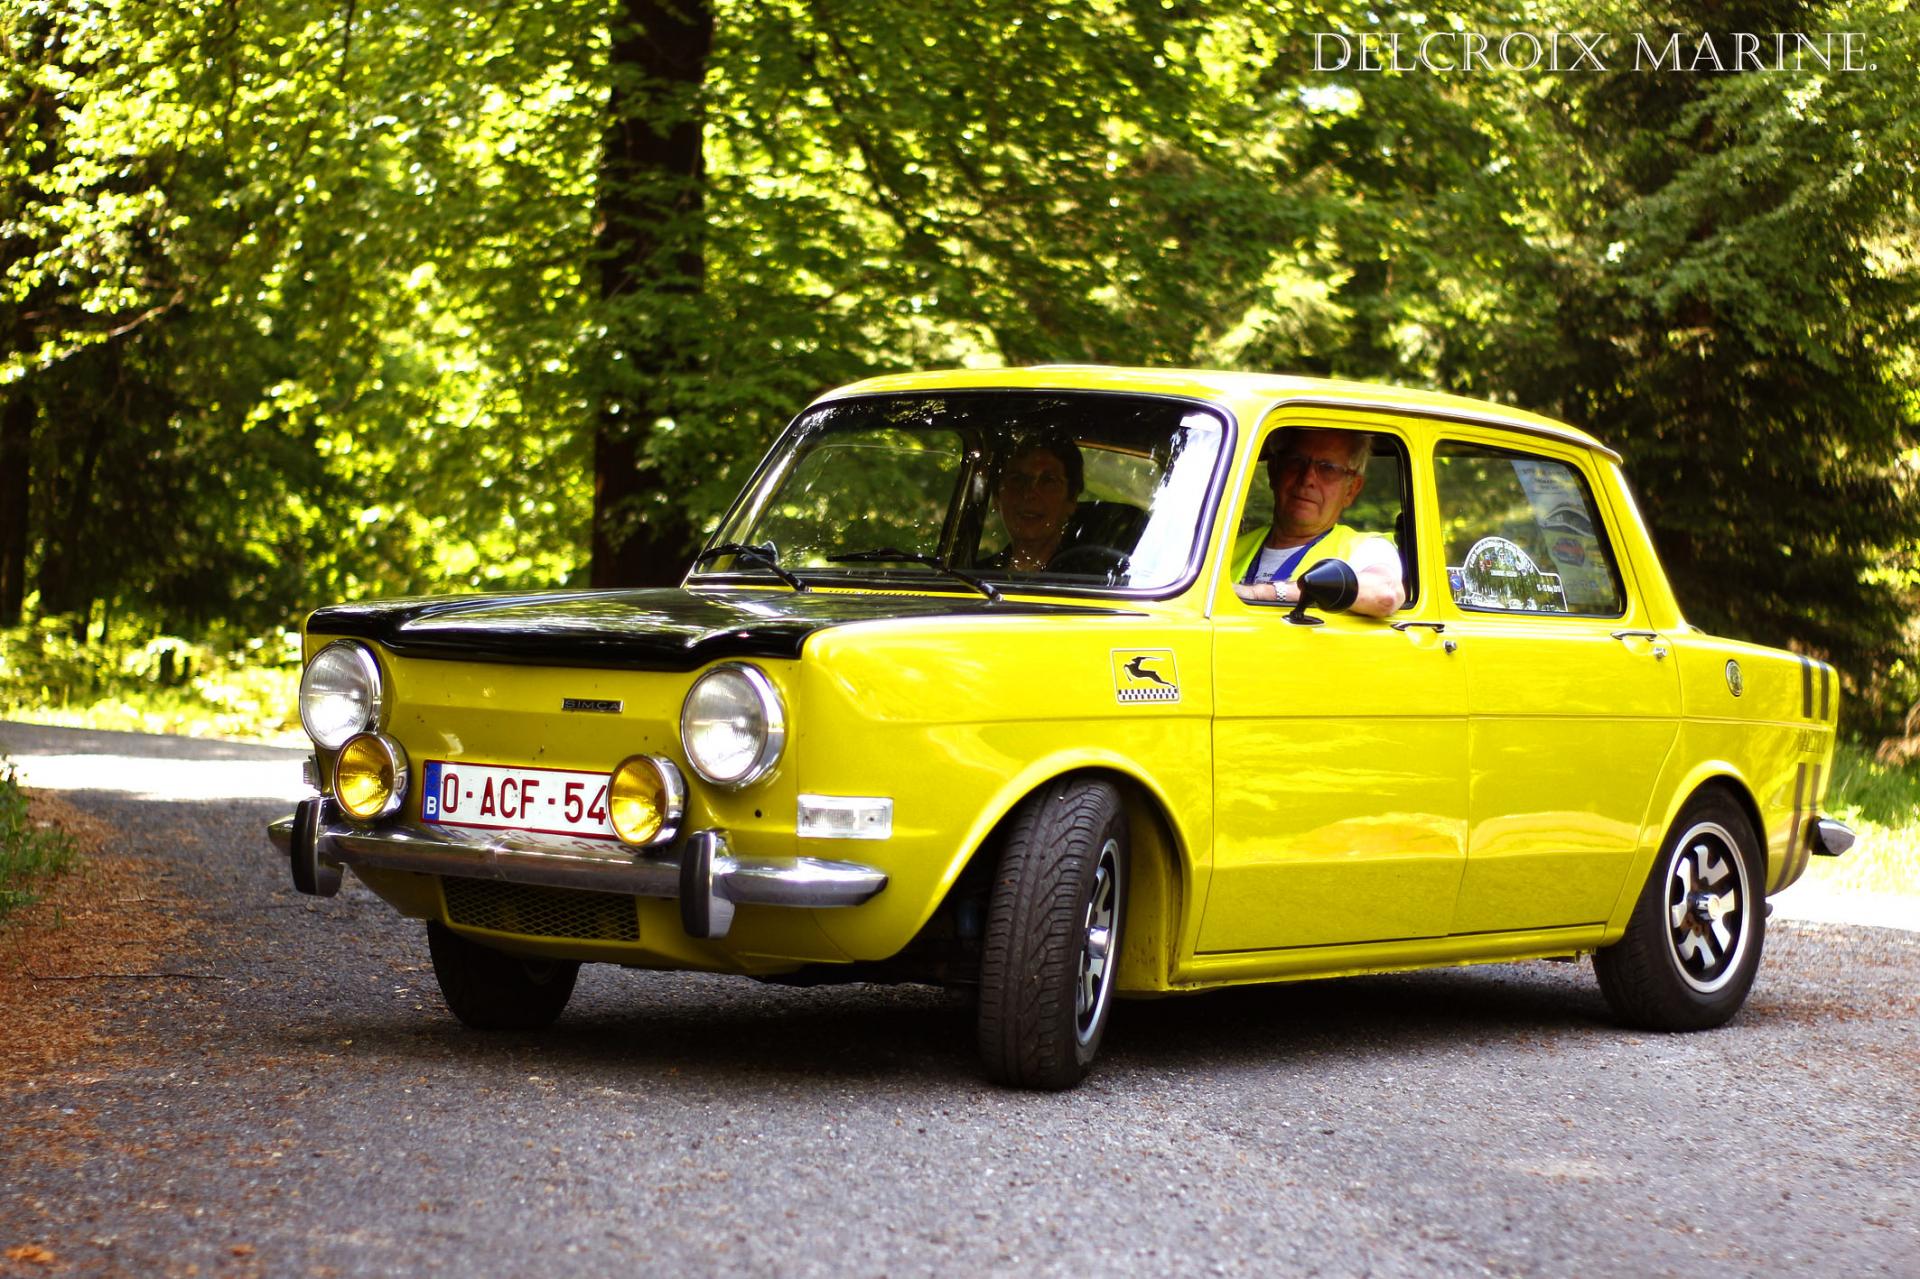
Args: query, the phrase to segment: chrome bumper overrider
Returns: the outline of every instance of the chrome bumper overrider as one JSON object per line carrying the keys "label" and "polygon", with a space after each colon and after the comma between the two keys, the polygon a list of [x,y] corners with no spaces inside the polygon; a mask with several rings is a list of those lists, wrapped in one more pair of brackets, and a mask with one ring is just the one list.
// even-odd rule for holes
{"label": "chrome bumper overrider", "polygon": [[514,844],[503,838],[463,843],[404,826],[370,830],[343,821],[330,797],[303,799],[293,815],[268,825],[272,845],[289,856],[296,889],[313,895],[330,896],[338,891],[342,866],[368,867],[648,897],[680,899],[682,921],[691,936],[717,939],[728,932],[736,903],[809,908],[845,907],[863,903],[885,888],[887,874],[867,865],[803,857],[745,858],[733,856],[723,831],[711,829],[695,832],[666,850],[635,852],[616,845],[604,853],[549,850]]}

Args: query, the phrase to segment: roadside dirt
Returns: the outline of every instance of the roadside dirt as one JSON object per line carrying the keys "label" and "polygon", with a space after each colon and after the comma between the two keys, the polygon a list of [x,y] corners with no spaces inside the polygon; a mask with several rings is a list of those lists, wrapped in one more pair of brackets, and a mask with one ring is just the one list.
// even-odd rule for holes
{"label": "roadside dirt", "polygon": [[137,1051],[142,1007],[161,991],[194,979],[177,976],[180,954],[190,949],[190,912],[185,901],[167,887],[172,876],[161,863],[114,852],[115,830],[49,792],[30,791],[30,818],[58,826],[74,839],[80,855],[74,867],[44,890],[42,899],[0,924],[0,1023],[9,1029],[0,1039],[0,1086]]}

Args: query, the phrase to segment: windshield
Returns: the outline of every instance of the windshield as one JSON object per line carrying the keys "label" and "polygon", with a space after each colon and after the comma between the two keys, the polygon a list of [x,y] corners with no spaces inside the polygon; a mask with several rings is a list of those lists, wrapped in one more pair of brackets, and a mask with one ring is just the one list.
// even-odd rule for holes
{"label": "windshield", "polygon": [[[775,554],[781,567],[820,585],[884,575],[960,589],[950,571],[1005,586],[1161,590],[1181,583],[1198,557],[1197,539],[1227,427],[1220,414],[1189,403],[1143,396],[1061,392],[975,391],[857,399],[816,407],[797,423],[755,487],[727,518],[712,545],[739,544]],[[771,576],[754,554],[714,555],[703,572]]]}

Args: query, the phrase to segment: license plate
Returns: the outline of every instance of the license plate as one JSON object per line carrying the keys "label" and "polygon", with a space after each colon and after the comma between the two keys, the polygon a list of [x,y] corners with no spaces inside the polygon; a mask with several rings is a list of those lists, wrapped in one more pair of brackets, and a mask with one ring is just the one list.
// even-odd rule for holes
{"label": "license plate", "polygon": [[516,768],[434,760],[426,762],[423,775],[422,816],[430,824],[477,829],[504,830],[616,841],[607,813],[607,788],[610,774],[570,770]]}

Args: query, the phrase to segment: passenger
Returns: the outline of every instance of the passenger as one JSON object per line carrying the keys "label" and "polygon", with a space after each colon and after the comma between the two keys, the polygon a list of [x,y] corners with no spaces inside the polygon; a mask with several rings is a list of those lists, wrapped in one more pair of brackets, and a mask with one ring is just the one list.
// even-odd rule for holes
{"label": "passenger", "polygon": [[1052,434],[1021,439],[1003,468],[995,494],[995,507],[1008,533],[1008,547],[980,561],[979,566],[1021,572],[1036,572],[1045,569],[1062,547],[1064,529],[1076,509],[1084,483],[1084,460],[1078,447],[1067,437]]}
{"label": "passenger", "polygon": [[1266,445],[1268,479],[1273,492],[1274,513],[1271,528],[1250,530],[1237,540],[1232,563],[1236,594],[1248,601],[1294,603],[1299,598],[1295,582],[1302,571],[1330,557],[1343,560],[1355,571],[1359,593],[1350,611],[1373,617],[1387,617],[1406,601],[1401,560],[1395,545],[1382,535],[1362,533],[1337,521],[1362,491],[1372,441],[1365,432],[1283,427]]}

